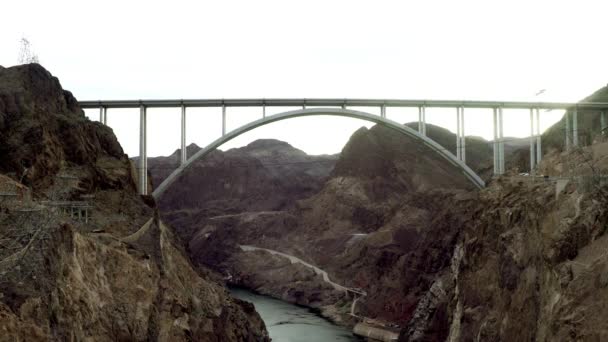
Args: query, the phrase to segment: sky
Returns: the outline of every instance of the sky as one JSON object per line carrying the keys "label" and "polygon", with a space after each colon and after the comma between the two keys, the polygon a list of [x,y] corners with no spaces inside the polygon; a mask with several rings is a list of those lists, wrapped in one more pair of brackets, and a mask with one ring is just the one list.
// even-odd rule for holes
{"label": "sky", "polygon": [[[59,78],[64,88],[72,91],[78,100],[119,99],[246,98],[368,98],[529,101],[578,101],[608,83],[608,73],[605,14],[608,9],[607,1],[512,0],[410,1],[266,0],[250,1],[125,1],[9,0],[3,2],[0,26],[0,66],[17,65],[21,37],[29,40],[42,65]],[[359,120],[334,117],[306,117],[278,122],[256,129],[224,145],[222,149],[241,146],[259,138],[282,139],[311,154],[338,153],[355,129],[372,125]],[[149,109],[148,120],[148,156],[169,155],[180,146],[179,109]],[[189,109],[187,142],[204,146],[221,135],[221,109]],[[138,155],[138,114],[136,110],[108,110],[108,121],[129,156]],[[465,110],[466,134],[492,138],[491,110]],[[528,111],[505,111],[505,136],[525,137],[529,134]],[[456,110],[429,108],[426,121],[456,131]],[[260,116],[260,108],[228,108],[228,130]],[[388,109],[388,118],[402,123],[417,119],[417,109]],[[540,128],[544,129],[560,118],[561,112],[542,112]],[[268,114],[296,108],[268,108]],[[98,111],[86,111],[90,119],[98,119]],[[354,108],[378,114],[378,108]]]}

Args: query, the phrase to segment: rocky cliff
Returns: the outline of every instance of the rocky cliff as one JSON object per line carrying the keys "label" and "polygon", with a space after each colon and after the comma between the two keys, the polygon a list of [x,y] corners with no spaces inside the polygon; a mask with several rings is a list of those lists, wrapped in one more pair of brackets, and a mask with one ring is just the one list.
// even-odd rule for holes
{"label": "rocky cliff", "polygon": [[263,323],[250,304],[231,298],[212,273],[192,265],[169,227],[165,226],[155,214],[154,200],[141,198],[136,194],[131,163],[122,150],[110,128],[88,120],[71,94],[63,90],[58,80],[38,64],[0,69],[0,217],[0,341],[193,341],[252,341],[269,340]]}
{"label": "rocky cliff", "polygon": [[[482,191],[475,203],[470,203],[470,211],[475,213],[464,225],[453,265],[454,297],[449,301],[452,311],[450,341],[494,340],[499,341],[601,341],[608,338],[608,326],[602,318],[606,313],[606,292],[605,270],[608,265],[606,257],[607,240],[605,233],[608,226],[608,188],[603,176],[608,170],[608,143],[599,143],[590,147],[566,153],[548,155],[540,166],[544,174],[563,176],[555,179],[538,180],[514,177],[501,179]],[[563,164],[576,165],[566,169]]]}
{"label": "rocky cliff", "polygon": [[[466,197],[475,187],[448,162],[411,139],[389,129],[378,126],[368,130],[364,128],[356,132],[343,150],[333,169],[316,190],[294,199],[292,206],[256,208],[245,205],[238,210],[217,211],[213,216],[206,210],[213,202],[200,203],[200,212],[182,220],[178,212],[167,212],[163,215],[179,229],[187,231],[186,238],[191,256],[196,263],[209,266],[223,273],[233,283],[297,303],[320,308],[336,320],[349,321],[353,295],[337,289],[317,272],[301,263],[293,263],[285,257],[260,250],[252,251],[243,250],[242,246],[254,246],[288,254],[325,270],[332,282],[367,292],[366,298],[358,300],[354,314],[401,324],[408,322],[414,314],[418,302],[432,284],[435,277],[443,273],[451,258],[451,247],[456,242],[459,217],[438,224],[436,230],[428,230],[427,226],[437,214],[454,205],[454,198]],[[446,326],[447,315],[444,311],[436,326]],[[245,204],[240,193],[232,193],[234,202]],[[191,175],[210,174],[209,165]],[[275,192],[271,187],[262,197],[273,197]],[[221,175],[235,171],[225,168],[216,174]],[[284,177],[292,183],[303,181],[296,178]],[[245,175],[238,182],[250,184]],[[200,187],[202,192],[212,189],[218,191],[213,187]],[[447,336],[447,328],[438,328],[443,335]],[[184,190],[175,186],[176,193]],[[219,192],[216,197],[227,196]]]}

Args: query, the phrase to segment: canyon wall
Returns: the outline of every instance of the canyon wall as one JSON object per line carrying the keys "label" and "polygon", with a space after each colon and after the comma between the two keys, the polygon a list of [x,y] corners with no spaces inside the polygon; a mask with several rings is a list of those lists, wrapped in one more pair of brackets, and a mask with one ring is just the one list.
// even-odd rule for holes
{"label": "canyon wall", "polygon": [[62,89],[59,81],[40,65],[30,64],[0,69],[0,341],[227,341],[269,341],[263,322],[250,304],[231,298],[214,274],[203,268],[193,266],[171,228],[160,222],[153,199],[140,197],[135,190],[134,169],[110,128],[88,120],[72,95]]}

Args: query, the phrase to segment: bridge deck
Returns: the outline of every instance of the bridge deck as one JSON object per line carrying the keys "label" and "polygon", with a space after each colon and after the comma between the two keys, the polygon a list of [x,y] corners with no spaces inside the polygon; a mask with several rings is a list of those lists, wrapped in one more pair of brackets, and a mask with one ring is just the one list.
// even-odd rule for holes
{"label": "bridge deck", "polygon": [[410,100],[388,99],[338,99],[303,98],[299,99],[182,99],[152,100],[113,100],[79,101],[81,108],[136,108],[142,105],[150,108],[159,107],[179,107],[183,105],[187,107],[242,107],[283,106],[325,106],[332,107],[351,106],[374,107],[452,107],[477,108],[496,108],[527,109],[531,108],[552,109],[568,109],[572,108],[585,109],[608,109],[608,102],[579,102],[575,103],[561,102],[525,102],[503,101],[468,101],[446,100]]}

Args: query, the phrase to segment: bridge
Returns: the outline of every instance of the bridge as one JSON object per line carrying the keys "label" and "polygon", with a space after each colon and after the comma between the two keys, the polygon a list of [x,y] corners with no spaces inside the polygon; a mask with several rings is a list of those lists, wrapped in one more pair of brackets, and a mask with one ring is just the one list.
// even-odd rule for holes
{"label": "bridge", "polygon": [[[540,123],[540,110],[566,110],[565,147],[569,149],[579,145],[578,128],[578,113],[582,111],[596,113],[601,116],[602,131],[606,128],[606,113],[608,109],[608,103],[590,102],[567,103],[549,102],[452,101],[439,100],[346,99],[182,99],[178,100],[116,100],[80,101],[80,106],[84,109],[99,109],[100,123],[107,124],[108,109],[125,108],[140,108],[139,152],[139,193],[148,194],[147,183],[147,108],[181,108],[181,145],[180,166],[155,189],[151,195],[158,199],[174,181],[195,161],[232,139],[255,128],[278,121],[302,116],[325,115],[340,116],[361,119],[385,126],[415,139],[440,155],[460,170],[476,187],[483,188],[485,183],[466,163],[465,125],[464,112],[466,108],[485,108],[493,111],[493,153],[494,175],[502,175],[505,171],[504,140],[503,127],[504,109],[525,109],[530,111],[530,169],[533,170],[542,158]],[[187,109],[192,107],[214,107],[222,109],[222,136],[189,158],[186,151]],[[455,155],[428,137],[426,133],[426,110],[430,107],[451,108],[455,111],[457,120],[456,151]],[[226,124],[227,110],[231,107],[255,107],[260,109],[260,118],[226,133]],[[395,121],[387,119],[386,112],[388,107],[409,107],[418,109],[418,126],[416,130]],[[266,107],[300,107],[301,109],[266,116]],[[357,107],[380,108],[380,115],[347,108]]]}

